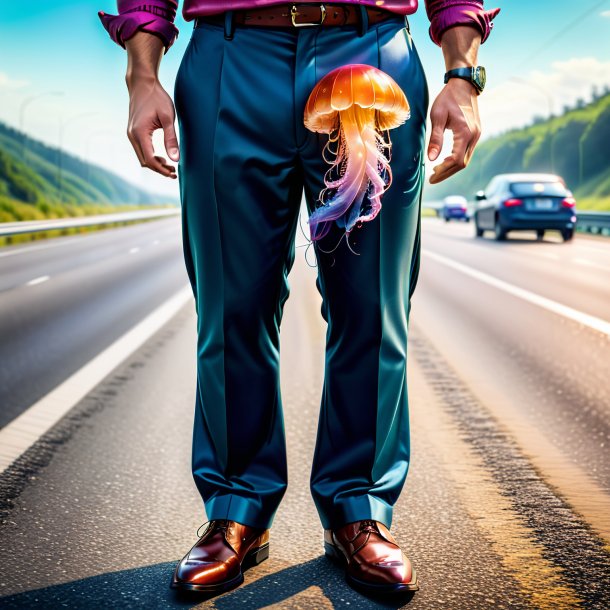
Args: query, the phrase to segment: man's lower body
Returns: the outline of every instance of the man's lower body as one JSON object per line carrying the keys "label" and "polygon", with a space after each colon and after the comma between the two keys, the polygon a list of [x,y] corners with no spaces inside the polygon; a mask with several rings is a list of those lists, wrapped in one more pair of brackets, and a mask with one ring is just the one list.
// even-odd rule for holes
{"label": "man's lower body", "polygon": [[406,362],[410,301],[417,281],[420,258],[420,218],[428,92],[424,72],[404,17],[396,16],[363,29],[356,25],[290,28],[236,26],[231,38],[222,24],[202,22],[194,30],[177,74],[174,95],[179,124],[181,153],[179,165],[185,262],[195,297],[198,321],[197,385],[192,462],[194,479],[203,499],[208,519],[232,521],[260,530],[269,528],[288,484],[279,372],[279,332],[284,304],[289,294],[288,275],[295,258],[294,240],[304,188],[309,214],[315,209],[328,165],[321,155],[329,136],[308,131],[303,124],[304,105],[315,84],[330,70],[349,63],[369,64],[388,73],[408,95],[412,117],[390,133],[392,184],[383,196],[379,216],[350,233],[348,248],[337,225],[313,246],[318,266],[317,287],[322,297],[322,315],[327,324],[325,374],[315,452],[311,474],[311,492],[324,529],[335,530],[362,520],[372,520],[390,528],[393,507],[403,487],[410,459]]}

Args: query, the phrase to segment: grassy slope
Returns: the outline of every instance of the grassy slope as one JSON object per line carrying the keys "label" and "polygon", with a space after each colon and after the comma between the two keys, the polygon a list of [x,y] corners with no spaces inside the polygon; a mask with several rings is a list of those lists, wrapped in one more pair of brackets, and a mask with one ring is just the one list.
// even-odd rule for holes
{"label": "grassy slope", "polygon": [[[0,123],[0,223],[7,222],[86,216],[147,208],[172,206],[179,202],[169,197],[161,197],[138,188],[113,173],[68,154],[61,155],[61,181],[58,167],[60,159],[58,149],[46,145]],[[115,223],[106,225],[41,232],[4,237],[0,237],[0,246],[64,235],[91,231],[130,223]]]}
{"label": "grassy slope", "polygon": [[[159,202],[160,197],[136,187],[116,174],[66,153],[60,156],[57,148],[50,147],[0,122],[0,196],[11,200],[30,204],[55,203],[61,202],[74,205],[91,204],[121,205],[126,204],[147,204]],[[170,197],[162,197],[169,203],[178,203]],[[61,161],[61,180],[59,167]]]}

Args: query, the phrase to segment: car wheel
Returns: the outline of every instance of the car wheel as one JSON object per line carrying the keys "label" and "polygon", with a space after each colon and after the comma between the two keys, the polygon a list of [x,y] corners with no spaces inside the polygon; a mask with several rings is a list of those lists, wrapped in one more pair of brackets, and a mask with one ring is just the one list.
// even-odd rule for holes
{"label": "car wheel", "polygon": [[572,229],[563,229],[561,232],[562,237],[564,242],[566,242],[572,240],[574,235],[574,230]]}
{"label": "car wheel", "polygon": [[450,219],[447,217],[444,218],[445,222],[449,222]]}
{"label": "car wheel", "polygon": [[543,239],[545,234],[545,230],[537,230],[536,232],[538,241]]}
{"label": "car wheel", "polygon": [[470,221],[470,217],[465,217],[465,222],[469,223]]}
{"label": "car wheel", "polygon": [[476,219],[475,217],[475,236],[478,238],[483,237],[484,231],[482,228],[480,228]]}
{"label": "car wheel", "polygon": [[495,239],[498,241],[504,241],[506,238],[506,231],[501,225],[497,220],[494,226],[494,231]]}

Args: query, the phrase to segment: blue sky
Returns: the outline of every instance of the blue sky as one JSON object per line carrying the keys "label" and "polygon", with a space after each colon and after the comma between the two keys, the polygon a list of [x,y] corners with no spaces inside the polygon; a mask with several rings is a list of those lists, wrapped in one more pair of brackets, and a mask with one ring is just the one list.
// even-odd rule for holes
{"label": "blue sky", "polygon": [[[31,0],[4,2],[0,19],[0,119],[18,128],[21,103],[32,95],[53,91],[63,95],[46,95],[28,105],[24,117],[24,128],[27,133],[53,145],[59,143],[60,125],[64,120],[63,144],[68,151],[109,168],[142,186],[177,195],[177,184],[141,168],[126,137],[128,98],[124,80],[126,52],[111,41],[98,18],[97,10],[116,13],[116,0]],[[589,98],[591,86],[610,84],[610,1],[588,0],[499,0],[485,2],[486,8],[501,7],[492,34],[480,49],[479,60],[488,70],[488,84],[484,95],[479,98],[484,137],[529,122],[534,114],[548,114],[549,106],[556,112],[579,97]],[[426,14],[421,0],[419,11],[409,18],[414,39],[426,71],[432,100],[441,87],[444,68],[441,50],[429,40]],[[177,69],[193,27],[179,15],[176,24],[181,31],[178,39],[163,60],[160,75],[163,85],[171,94]],[[159,131],[154,140],[157,150],[161,152],[162,139]]]}

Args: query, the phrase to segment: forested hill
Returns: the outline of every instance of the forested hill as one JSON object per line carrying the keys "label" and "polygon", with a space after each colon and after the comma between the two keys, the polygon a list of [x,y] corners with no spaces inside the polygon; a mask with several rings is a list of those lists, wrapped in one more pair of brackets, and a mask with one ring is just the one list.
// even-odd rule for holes
{"label": "forested hill", "polygon": [[568,186],[574,193],[581,208],[610,209],[610,93],[606,93],[589,103],[580,103],[579,107],[568,110],[562,115],[521,128],[512,130],[479,143],[467,168],[438,185],[427,185],[425,195],[426,200],[438,200],[450,194],[461,194],[471,200],[476,191],[483,188],[495,174],[509,172],[552,172],[563,176]]}
{"label": "forested hill", "polygon": [[27,136],[0,121],[0,198],[7,200],[31,204],[44,204],[61,202],[74,205],[89,204],[107,204],[111,205],[165,203],[177,203],[175,198],[156,195],[138,188],[119,176],[96,165],[90,164],[65,152],[60,157],[59,150]]}

